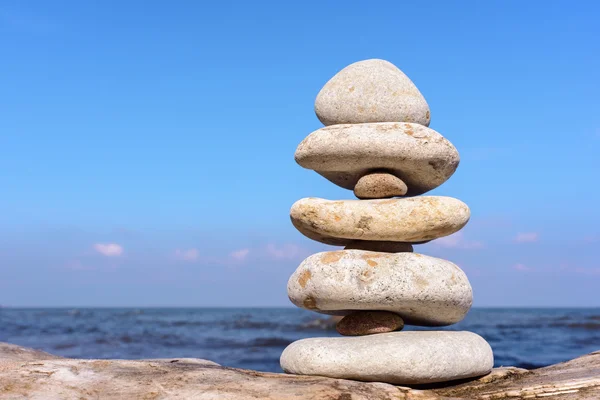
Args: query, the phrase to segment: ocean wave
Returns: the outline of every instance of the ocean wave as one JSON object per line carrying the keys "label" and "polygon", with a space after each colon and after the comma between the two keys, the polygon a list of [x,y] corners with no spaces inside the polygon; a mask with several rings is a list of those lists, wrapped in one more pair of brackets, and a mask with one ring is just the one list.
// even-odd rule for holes
{"label": "ocean wave", "polygon": [[177,320],[175,321],[162,321],[161,320],[160,325],[166,327],[180,327],[199,326],[204,326],[208,325],[208,323],[203,321],[195,321],[181,320]]}
{"label": "ocean wave", "polygon": [[[87,358],[152,358],[189,356],[212,359],[232,367],[245,367],[265,371],[279,372],[278,357],[285,346],[297,339],[318,336],[335,336],[335,319],[327,315],[321,315],[293,309],[260,309],[241,312],[237,309],[144,309],[139,312],[134,309],[80,309],[72,314],[66,309],[5,309],[0,309],[0,340],[37,348],[63,356]],[[463,321],[450,327],[428,328],[407,326],[405,330],[466,330],[478,333],[492,345],[497,364],[531,368],[537,368],[574,358],[600,348],[600,309],[530,311],[517,309],[504,313],[475,309]]]}
{"label": "ocean wave", "polygon": [[500,329],[514,330],[517,329],[539,329],[540,325],[540,321],[533,321],[530,323],[526,323],[528,324],[523,323],[509,324],[499,324],[495,325],[495,328]]}
{"label": "ocean wave", "polygon": [[207,338],[204,343],[207,347],[214,348],[244,349],[256,347],[285,347],[290,344],[293,340],[279,337],[262,337],[249,340],[245,340],[245,341],[233,339],[221,338]]}
{"label": "ocean wave", "polygon": [[566,325],[570,328],[574,328],[590,330],[600,330],[600,322],[586,322],[582,323],[573,323]]}
{"label": "ocean wave", "polygon": [[277,337],[268,337],[266,338],[258,338],[248,342],[248,346],[255,347],[283,347],[287,346],[293,342],[288,339]]}
{"label": "ocean wave", "polygon": [[547,364],[539,363],[523,360],[518,357],[514,356],[505,356],[502,358],[497,360],[496,365],[497,367],[504,366],[511,366],[519,368],[530,369],[535,369],[545,367],[549,365]]}
{"label": "ocean wave", "polygon": [[149,321],[148,323],[152,324],[155,323],[162,327],[204,327],[217,328],[225,330],[252,329],[284,329],[290,325],[268,321],[244,320],[233,320],[209,321],[195,321],[185,320],[163,321]]}
{"label": "ocean wave", "polygon": [[516,367],[517,368],[521,368],[530,370],[533,369],[542,368],[548,366],[548,364],[544,364],[534,363],[523,361],[519,361],[521,362],[515,362],[512,366]]}
{"label": "ocean wave", "polygon": [[41,328],[40,333],[45,335],[62,334],[72,334],[76,332],[76,329],[71,326],[57,325],[52,325],[50,326],[46,326]]}
{"label": "ocean wave", "polygon": [[304,330],[335,330],[337,322],[341,319],[341,317],[335,316],[331,316],[324,318],[317,318],[309,320],[299,324],[296,329],[301,331]]}
{"label": "ocean wave", "polygon": [[574,329],[595,330],[600,330],[600,322],[572,322],[574,323],[556,324],[550,324],[551,327],[570,328]]}
{"label": "ocean wave", "polygon": [[227,329],[280,329],[285,327],[285,324],[281,324],[272,322],[265,321],[240,320],[234,321],[226,324]]}
{"label": "ocean wave", "polygon": [[279,366],[280,361],[279,357],[274,357],[254,358],[246,358],[242,357],[236,361],[241,365],[239,366],[247,367],[251,367],[258,364],[259,365],[269,365],[267,364],[276,365],[278,368]]}
{"label": "ocean wave", "polygon": [[600,348],[600,336],[594,336],[592,337],[576,338],[571,340],[572,346],[576,348],[580,348],[582,346],[593,346],[599,348]]}
{"label": "ocean wave", "polygon": [[102,345],[120,346],[124,345],[128,346],[133,344],[143,346],[177,347],[185,348],[199,344],[196,340],[185,336],[176,334],[145,331],[140,333],[124,333],[117,335],[103,335],[92,339],[93,344]]}
{"label": "ocean wave", "polygon": [[56,345],[55,345],[52,347],[56,350],[64,350],[73,348],[78,346],[80,344],[74,343],[61,343]]}

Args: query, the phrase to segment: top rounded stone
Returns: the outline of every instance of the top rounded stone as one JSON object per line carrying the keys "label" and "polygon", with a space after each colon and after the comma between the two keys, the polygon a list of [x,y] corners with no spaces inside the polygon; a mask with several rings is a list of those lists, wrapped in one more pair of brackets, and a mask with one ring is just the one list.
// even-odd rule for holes
{"label": "top rounded stone", "polygon": [[317,96],[315,103],[315,112],[319,120],[325,125],[366,123],[379,122],[409,122],[428,126],[430,122],[430,111],[427,102],[412,81],[399,69],[388,61],[377,59],[371,59],[354,63],[344,68],[326,83]]}

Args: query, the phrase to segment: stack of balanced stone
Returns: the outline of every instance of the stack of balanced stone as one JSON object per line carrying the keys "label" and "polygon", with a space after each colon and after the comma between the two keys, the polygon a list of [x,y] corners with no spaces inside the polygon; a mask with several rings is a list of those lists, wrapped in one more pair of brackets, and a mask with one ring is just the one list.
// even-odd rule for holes
{"label": "stack of balanced stone", "polygon": [[288,296],[296,306],[326,314],[344,316],[337,325],[338,333],[349,337],[308,338],[294,342],[285,349],[281,357],[281,367],[288,373],[404,384],[420,384],[449,381],[485,375],[493,368],[493,355],[489,344],[477,334],[464,331],[400,331],[404,325],[431,326],[446,326],[462,321],[472,304],[472,289],[464,272],[452,262],[412,252],[413,246],[455,233],[465,226],[470,216],[469,208],[462,202],[451,197],[429,196],[414,197],[440,186],[453,174],[459,163],[459,154],[450,142],[437,132],[429,128],[430,112],[426,101],[411,80],[391,63],[381,60],[368,60],[351,64],[333,77],[318,94],[315,105],[316,114],[325,127],[310,134],[297,148],[295,159],[301,166],[315,171],[335,184],[353,191],[359,200],[328,200],[316,198],[301,199],[292,206],[291,217],[294,226],[308,238],[331,245],[345,246],[344,250],[318,253],[305,259],[288,281]]}

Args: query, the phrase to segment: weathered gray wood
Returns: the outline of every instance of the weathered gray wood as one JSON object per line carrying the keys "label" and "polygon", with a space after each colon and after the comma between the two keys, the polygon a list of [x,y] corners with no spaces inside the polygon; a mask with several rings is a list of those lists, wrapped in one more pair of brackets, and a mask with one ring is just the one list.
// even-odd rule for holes
{"label": "weathered gray wood", "polygon": [[516,368],[497,368],[489,375],[476,381],[432,391],[437,394],[451,397],[485,399],[526,399],[535,398],[558,399],[600,399],[600,350],[570,361],[530,371]]}
{"label": "weathered gray wood", "polygon": [[230,400],[253,399],[320,399],[337,400],[384,399],[389,400],[410,399],[433,400],[464,399],[503,399],[538,398],[561,399],[589,399],[600,398],[600,351],[570,361],[549,367],[530,371],[514,368],[500,368],[483,378],[442,388],[413,389],[380,383],[369,383],[327,378],[268,373],[222,367],[210,361],[195,359],[131,360],[89,360],[65,359],[31,349],[0,343],[0,399],[217,399]]}

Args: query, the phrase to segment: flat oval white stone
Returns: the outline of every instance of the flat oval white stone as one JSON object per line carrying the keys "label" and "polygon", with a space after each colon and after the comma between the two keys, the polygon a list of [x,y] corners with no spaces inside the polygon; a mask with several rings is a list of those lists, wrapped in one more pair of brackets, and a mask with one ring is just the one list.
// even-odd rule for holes
{"label": "flat oval white stone", "polygon": [[430,112],[427,102],[412,81],[399,69],[388,61],[377,59],[371,59],[354,63],[344,68],[326,83],[317,96],[315,103],[315,112],[320,121],[325,125],[372,122],[382,122],[393,121],[417,123],[428,126],[430,121]]}
{"label": "flat oval white stone", "polygon": [[300,143],[295,153],[295,159],[298,164],[305,168],[314,170],[337,185],[352,191],[360,178],[374,171],[383,170],[397,177],[407,185],[407,195],[412,196],[422,194],[443,184],[456,170],[460,161],[459,153],[452,144],[439,133],[422,125],[411,123],[366,123],[350,125],[335,125],[323,128],[313,132]]}
{"label": "flat oval white stone", "polygon": [[405,242],[417,243],[443,237],[459,231],[469,221],[470,213],[468,206],[459,200],[450,197],[436,196],[421,196],[412,198],[376,200],[344,200],[334,201],[317,198],[306,198],[299,200],[292,206],[290,214],[293,225],[304,235],[314,240],[333,245],[349,245],[353,240]]}
{"label": "flat oval white stone", "polygon": [[463,319],[472,305],[472,288],[464,272],[452,262],[416,253],[384,253],[359,250],[341,250],[332,252],[323,252],[312,255],[305,259],[289,279],[287,289],[288,296],[293,303],[299,307],[327,314],[344,315],[356,310],[390,311],[400,315],[407,325],[440,326],[453,324]]}
{"label": "flat oval white stone", "polygon": [[303,375],[314,375],[335,378],[382,382],[403,385],[413,385],[448,381],[485,375],[491,371],[494,361],[491,347],[484,339],[475,333],[464,331],[402,331],[365,336],[353,337],[311,338],[297,341],[289,345],[283,352],[280,359],[282,369],[288,373]]}

